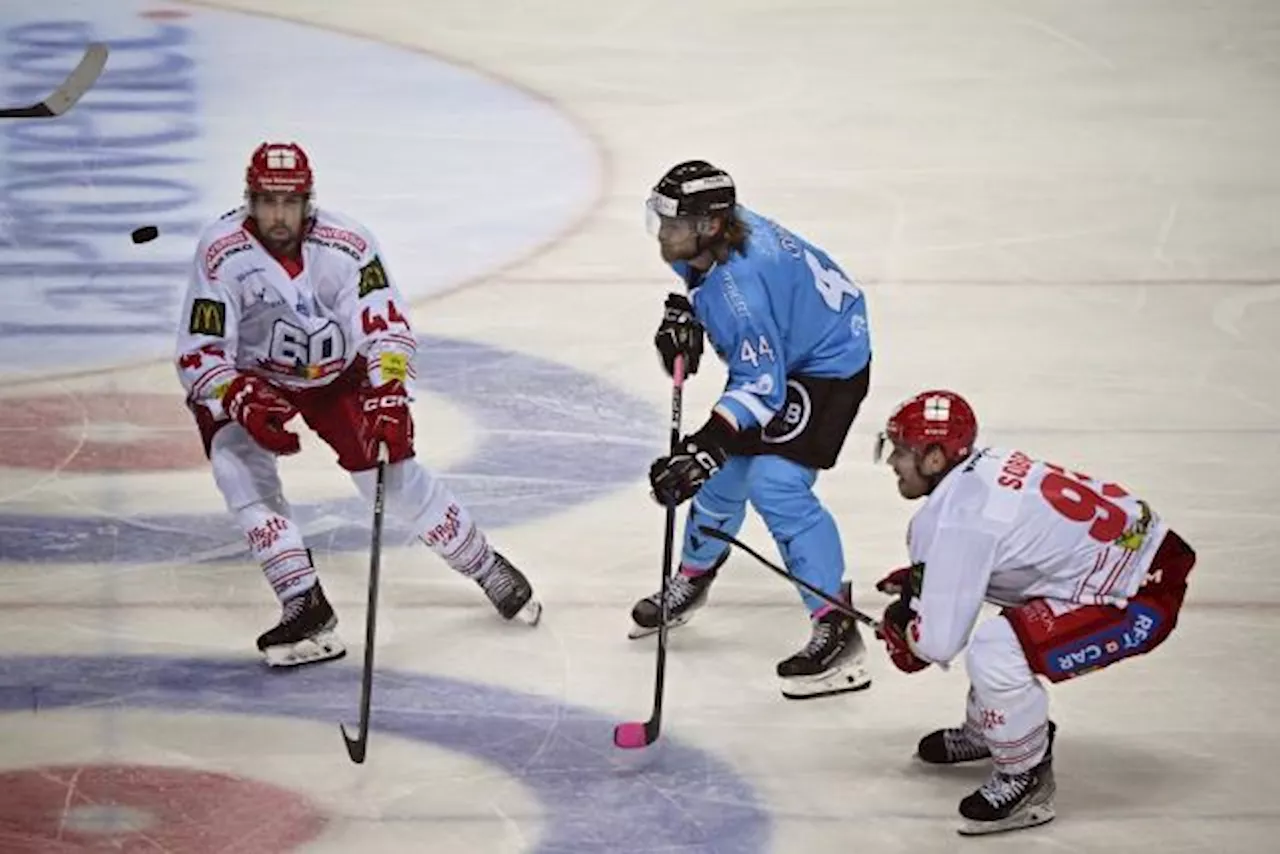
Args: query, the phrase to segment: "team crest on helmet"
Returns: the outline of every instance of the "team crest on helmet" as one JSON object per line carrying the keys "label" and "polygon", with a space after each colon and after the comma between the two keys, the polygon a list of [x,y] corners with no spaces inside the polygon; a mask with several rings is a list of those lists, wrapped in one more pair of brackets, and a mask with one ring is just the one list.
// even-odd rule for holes
{"label": "team crest on helmet", "polygon": [[924,401],[923,410],[923,416],[925,420],[934,421],[945,421],[950,418],[951,406],[951,402],[949,398],[940,396],[931,396]]}

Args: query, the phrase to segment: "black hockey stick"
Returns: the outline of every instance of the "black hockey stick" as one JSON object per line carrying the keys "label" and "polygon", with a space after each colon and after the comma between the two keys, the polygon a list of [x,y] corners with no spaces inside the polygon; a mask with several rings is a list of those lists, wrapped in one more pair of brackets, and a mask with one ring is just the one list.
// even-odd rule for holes
{"label": "black hockey stick", "polygon": [[[624,722],[615,726],[614,743],[618,748],[631,749],[647,747],[657,740],[660,733],[665,681],[665,669],[668,626],[668,596],[671,566],[673,558],[676,514],[676,505],[670,502],[666,507],[665,527],[660,594],[660,608],[653,707],[650,718],[643,722]],[[670,441],[671,454],[675,454],[679,446],[682,415],[682,391],[684,379],[684,356],[677,356],[674,361],[671,408]]]}
{"label": "black hockey stick", "polygon": [[385,505],[385,486],[387,459],[387,447],[380,443],[374,501],[366,623],[365,650],[363,668],[360,704],[359,735],[354,739],[348,734],[344,724],[340,725],[349,757],[356,764],[363,763],[367,752],[374,660],[376,618],[381,550],[381,542]]}
{"label": "black hockey stick", "polygon": [[699,530],[705,535],[741,549],[756,559],[766,567],[829,604],[836,610],[874,629],[879,628],[879,622],[846,603],[834,598],[765,558],[753,549],[725,532],[709,526],[699,526]]}
{"label": "black hockey stick", "polygon": [[60,87],[40,102],[24,107],[0,109],[0,119],[19,118],[47,118],[60,116],[72,108],[77,102],[96,82],[104,67],[108,56],[108,46],[102,43],[90,43],[80,62]]}

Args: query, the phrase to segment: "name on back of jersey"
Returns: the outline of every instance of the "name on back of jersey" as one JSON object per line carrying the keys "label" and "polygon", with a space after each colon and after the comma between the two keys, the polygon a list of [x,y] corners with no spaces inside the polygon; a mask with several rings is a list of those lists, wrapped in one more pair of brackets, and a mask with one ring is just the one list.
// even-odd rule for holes
{"label": "name on back of jersey", "polygon": [[1022,452],[1016,450],[1011,453],[1002,466],[997,479],[997,484],[1003,487],[1010,488],[1016,491],[1023,488],[1025,480],[1034,464],[1034,460]]}

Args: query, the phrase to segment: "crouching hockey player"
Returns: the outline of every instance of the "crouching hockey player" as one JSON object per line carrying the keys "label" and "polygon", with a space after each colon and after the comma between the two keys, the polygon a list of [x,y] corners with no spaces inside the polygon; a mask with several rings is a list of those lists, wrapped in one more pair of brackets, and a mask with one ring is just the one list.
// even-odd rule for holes
{"label": "crouching hockey player", "polygon": [[[953,660],[968,643],[965,661],[970,683],[964,725],[932,732],[919,742],[918,757],[928,764],[949,764],[990,759],[994,767],[989,779],[958,805],[965,824],[960,833],[976,835],[1042,824],[1054,819],[1053,749],[1056,725],[1048,717],[1048,694],[1040,679],[1058,683],[1159,647],[1175,627],[1195,558],[1192,548],[1143,501],[1120,486],[1032,458],[1020,451],[975,447],[978,425],[972,408],[958,393],[926,390],[900,405],[889,419],[881,441],[893,445],[888,458],[904,499],[926,499],[908,525],[908,548],[911,565],[882,579],[877,588],[899,597],[885,611],[880,631],[894,665],[908,673]],[[984,600],[1002,606],[1002,613],[974,627]]]}

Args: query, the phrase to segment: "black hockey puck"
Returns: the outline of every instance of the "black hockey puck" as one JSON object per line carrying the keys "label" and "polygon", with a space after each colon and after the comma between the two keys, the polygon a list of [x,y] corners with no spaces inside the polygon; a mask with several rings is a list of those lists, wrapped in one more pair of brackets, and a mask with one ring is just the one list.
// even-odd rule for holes
{"label": "black hockey puck", "polygon": [[134,229],[131,233],[131,238],[134,244],[139,244],[148,242],[157,238],[159,233],[158,228],[154,226],[145,226]]}

